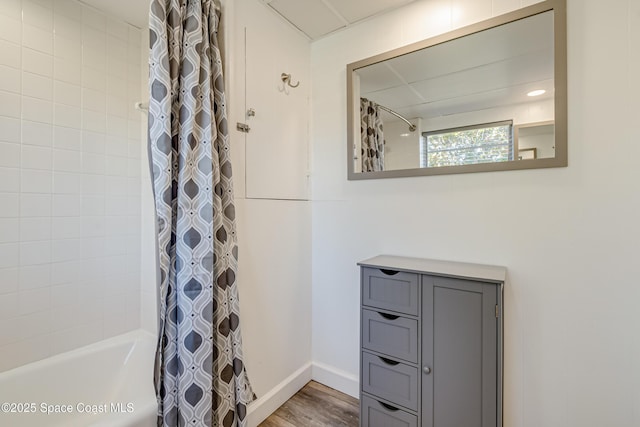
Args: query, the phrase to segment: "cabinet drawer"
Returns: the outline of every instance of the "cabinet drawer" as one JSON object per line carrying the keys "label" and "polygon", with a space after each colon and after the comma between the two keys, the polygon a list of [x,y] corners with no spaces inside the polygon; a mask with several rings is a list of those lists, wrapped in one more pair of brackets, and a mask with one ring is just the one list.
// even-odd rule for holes
{"label": "cabinet drawer", "polygon": [[412,315],[418,315],[418,274],[371,268],[363,268],[362,273],[362,305],[389,310]]}
{"label": "cabinet drawer", "polygon": [[367,396],[363,395],[361,402],[361,427],[417,427],[417,416],[403,411],[397,408],[378,401]]}
{"label": "cabinet drawer", "polygon": [[362,390],[366,392],[412,410],[417,410],[418,406],[418,371],[417,367],[413,367],[405,364],[388,360],[366,352],[362,352]]}
{"label": "cabinet drawer", "polygon": [[414,319],[410,319],[398,316],[394,316],[369,310],[362,310],[362,344],[364,348],[375,351],[414,363],[417,363],[418,353],[417,349],[418,345],[418,322]]}

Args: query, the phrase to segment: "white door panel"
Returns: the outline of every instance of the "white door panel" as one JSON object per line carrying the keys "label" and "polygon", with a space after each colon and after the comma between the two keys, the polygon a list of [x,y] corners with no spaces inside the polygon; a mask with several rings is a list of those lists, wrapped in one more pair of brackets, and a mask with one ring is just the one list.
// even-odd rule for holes
{"label": "white door panel", "polygon": [[[250,131],[246,135],[246,198],[296,199],[308,199],[309,99],[310,77],[310,50],[309,41],[276,19],[275,24],[270,22],[251,22],[246,28],[246,111],[251,108],[256,112],[254,117],[244,116],[245,123],[249,125]],[[297,88],[288,87],[281,79],[281,73],[290,73],[294,83],[300,83]]]}

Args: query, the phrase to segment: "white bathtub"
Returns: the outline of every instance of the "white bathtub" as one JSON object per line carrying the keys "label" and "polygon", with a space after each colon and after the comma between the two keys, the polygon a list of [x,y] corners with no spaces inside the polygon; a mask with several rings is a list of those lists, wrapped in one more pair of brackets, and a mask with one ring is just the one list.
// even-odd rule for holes
{"label": "white bathtub", "polygon": [[156,426],[156,402],[153,384],[153,367],[155,347],[155,337],[150,333],[140,330],[112,338],[86,347],[23,366],[0,374],[0,426],[22,427],[59,426],[71,427],[82,426],[108,426],[151,427]]}

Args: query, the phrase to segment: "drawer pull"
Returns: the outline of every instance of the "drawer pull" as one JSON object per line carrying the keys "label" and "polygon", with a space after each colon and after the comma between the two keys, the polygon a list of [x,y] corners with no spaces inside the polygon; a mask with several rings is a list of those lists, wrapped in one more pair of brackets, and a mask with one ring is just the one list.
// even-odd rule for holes
{"label": "drawer pull", "polygon": [[386,275],[391,276],[395,275],[399,273],[399,271],[392,270],[386,269],[380,269],[380,271]]}
{"label": "drawer pull", "polygon": [[399,409],[395,407],[385,403],[381,402],[378,401],[379,404],[386,409],[392,412],[395,412],[399,410]]}
{"label": "drawer pull", "polygon": [[379,315],[388,320],[396,320],[401,316],[387,314],[385,313],[378,313]]}
{"label": "drawer pull", "polygon": [[400,362],[395,361],[379,356],[378,356],[380,360],[389,365],[394,366],[398,365]]}

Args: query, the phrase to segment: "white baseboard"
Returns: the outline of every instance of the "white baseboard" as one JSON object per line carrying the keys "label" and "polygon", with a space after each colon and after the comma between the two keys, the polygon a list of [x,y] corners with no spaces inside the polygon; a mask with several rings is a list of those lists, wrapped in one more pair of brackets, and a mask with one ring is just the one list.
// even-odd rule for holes
{"label": "white baseboard", "polygon": [[327,386],[357,398],[359,398],[359,379],[357,377],[328,365],[309,362],[289,376],[275,387],[252,403],[248,407],[248,426],[253,427],[257,426],[302,388],[312,379]]}
{"label": "white baseboard", "polygon": [[248,426],[253,427],[257,426],[302,388],[312,379],[312,364],[309,362],[289,376],[275,387],[252,403],[248,407]]}
{"label": "white baseboard", "polygon": [[325,364],[314,362],[312,366],[312,379],[320,383],[356,398],[359,398],[359,379],[358,377],[346,372]]}

